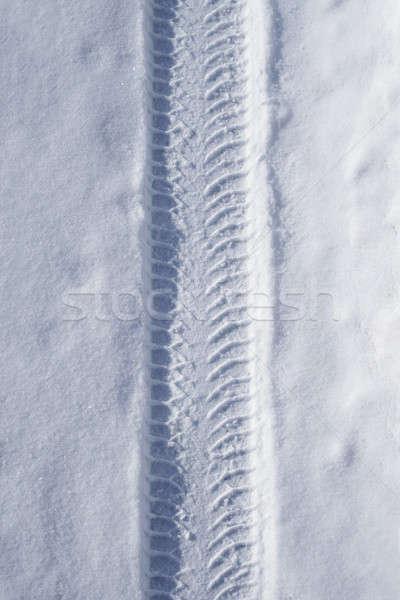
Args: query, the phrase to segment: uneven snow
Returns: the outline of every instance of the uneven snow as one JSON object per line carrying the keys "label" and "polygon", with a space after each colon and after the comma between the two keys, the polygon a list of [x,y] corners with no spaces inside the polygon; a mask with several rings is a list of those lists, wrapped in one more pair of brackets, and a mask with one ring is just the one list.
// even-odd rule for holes
{"label": "uneven snow", "polygon": [[[105,305],[96,311],[93,297],[71,297],[71,293],[137,291],[140,272],[138,229],[141,223],[141,167],[144,155],[142,135],[142,90],[143,72],[141,14],[135,1],[30,2],[14,0],[2,2],[1,19],[0,132],[2,143],[1,176],[2,200],[1,233],[2,244],[1,327],[2,362],[1,379],[1,515],[0,596],[1,600],[79,598],[105,600],[137,597],[138,565],[138,463],[131,458],[137,454],[140,397],[137,388],[141,332],[139,320],[126,323],[114,318],[107,323],[96,319],[96,314],[107,313],[107,296],[99,300]],[[82,314],[64,304],[75,304],[84,308],[88,317],[80,321],[65,321]]]}
{"label": "uneven snow", "polygon": [[[0,319],[2,357],[0,413],[0,600],[141,600],[146,559],[143,548],[143,452],[146,428],[146,302],[143,262],[146,258],[145,187],[148,110],[148,64],[145,59],[145,2],[95,0],[3,0],[0,21],[1,246],[2,252]],[[258,361],[251,366],[254,381],[269,392],[261,419],[265,439],[257,448],[269,462],[256,464],[261,506],[271,511],[261,515],[264,564],[275,571],[263,575],[262,600],[397,600],[400,594],[400,407],[399,387],[400,277],[398,178],[400,158],[399,5],[395,0],[378,3],[371,0],[248,0],[251,42],[249,146],[257,159],[249,175],[255,233],[264,227],[265,237],[252,245],[252,292],[271,296],[275,307],[265,311],[271,321],[258,325]]]}

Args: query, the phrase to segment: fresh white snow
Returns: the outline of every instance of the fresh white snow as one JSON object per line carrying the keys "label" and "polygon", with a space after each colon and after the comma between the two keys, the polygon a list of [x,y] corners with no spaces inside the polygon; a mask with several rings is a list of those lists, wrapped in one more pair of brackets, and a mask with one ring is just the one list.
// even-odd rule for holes
{"label": "fresh white snow", "polygon": [[[0,527],[0,600],[256,600],[397,600],[400,595],[400,410],[398,345],[400,329],[399,170],[400,159],[399,4],[394,0],[379,3],[372,0],[153,0],[3,0],[0,7],[1,270]],[[154,286],[162,286],[160,319]],[[228,305],[240,314],[229,321],[224,311]]]}
{"label": "fresh white snow", "polygon": [[399,247],[398,240],[399,107],[400,91],[398,75],[400,6],[395,2],[280,2],[280,37],[281,49],[279,99],[284,118],[272,153],[282,208],[281,213],[284,272],[280,281],[281,295],[298,290],[310,302],[303,319],[285,324],[277,335],[274,362],[277,415],[277,465],[280,513],[278,573],[283,598],[304,599],[336,598],[389,599],[399,598],[399,516],[400,500],[398,352]]}
{"label": "fresh white snow", "polygon": [[[77,2],[12,0],[1,2],[0,92],[1,96],[1,292],[1,505],[0,596],[1,600],[117,599],[138,597],[139,540],[138,535],[138,455],[141,394],[138,389],[142,334],[141,322],[99,321],[95,314],[110,314],[107,297],[100,298],[101,306],[96,312],[95,297],[69,296],[73,293],[138,292],[141,278],[139,232],[142,220],[141,185],[143,158],[143,37],[141,12],[136,2],[81,1]],[[83,314],[66,306],[69,302],[83,308],[88,317],[80,321],[66,321]]]}

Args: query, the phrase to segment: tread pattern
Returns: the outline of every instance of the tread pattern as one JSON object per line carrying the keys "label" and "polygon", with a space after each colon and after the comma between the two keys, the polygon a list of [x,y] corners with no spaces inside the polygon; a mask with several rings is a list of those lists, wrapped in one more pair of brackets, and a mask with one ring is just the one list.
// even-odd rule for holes
{"label": "tread pattern", "polygon": [[146,531],[148,566],[146,595],[151,600],[193,599],[200,600],[252,599],[257,597],[257,552],[254,533],[255,512],[251,465],[253,423],[250,368],[252,349],[250,323],[247,305],[248,271],[247,141],[246,136],[246,40],[243,32],[244,0],[153,0],[149,9],[149,81],[151,104],[149,119],[149,179],[148,183],[149,267],[149,407],[147,456]]}

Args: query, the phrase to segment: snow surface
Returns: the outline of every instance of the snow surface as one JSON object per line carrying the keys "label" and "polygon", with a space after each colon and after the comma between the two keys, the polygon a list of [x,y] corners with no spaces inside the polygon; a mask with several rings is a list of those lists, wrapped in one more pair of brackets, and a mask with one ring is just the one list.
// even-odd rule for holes
{"label": "snow surface", "polygon": [[[1,6],[1,189],[2,284],[1,289],[1,509],[0,600],[110,599],[135,598],[138,593],[138,462],[132,459],[138,452],[138,372],[141,332],[140,321],[99,321],[95,314],[109,314],[106,296],[96,312],[93,297],[72,297],[68,294],[137,290],[140,276],[138,229],[141,223],[140,179],[143,160],[143,71],[141,14],[135,1],[2,1]],[[80,305],[88,316],[84,321],[66,321],[82,314],[64,304]]]}
{"label": "snow surface", "polygon": [[[144,262],[146,258],[146,196],[148,100],[145,3],[138,0],[2,0],[0,10],[1,243],[3,266],[1,271],[0,532],[0,600],[120,600],[149,598],[142,589],[147,560],[143,547],[143,459],[146,433],[147,362]],[[349,0],[248,0],[250,48],[250,148],[256,159],[250,177],[254,200],[250,213],[258,231],[265,229],[261,245],[251,246],[253,293],[275,296],[274,324],[257,324],[258,361],[251,367],[267,397],[258,449],[269,464],[258,461],[256,472],[264,514],[260,521],[265,569],[260,596],[263,600],[397,600],[400,596],[400,420],[399,369],[400,297],[399,204],[400,124],[399,44],[400,6],[397,1]],[[239,600],[257,598],[250,592]]]}
{"label": "snow surface", "polygon": [[400,268],[398,235],[400,226],[398,204],[400,145],[399,112],[400,90],[398,74],[400,6],[395,2],[309,2],[282,2],[280,8],[281,55],[279,93],[281,126],[272,152],[276,165],[277,193],[281,199],[282,242],[285,256],[280,285],[282,294],[292,291],[304,292],[310,303],[304,319],[288,323],[278,331],[274,356],[277,420],[277,466],[280,510],[278,574],[283,597],[299,600],[336,598],[395,599],[400,595],[399,546],[400,473],[399,436],[399,365],[398,361]]}

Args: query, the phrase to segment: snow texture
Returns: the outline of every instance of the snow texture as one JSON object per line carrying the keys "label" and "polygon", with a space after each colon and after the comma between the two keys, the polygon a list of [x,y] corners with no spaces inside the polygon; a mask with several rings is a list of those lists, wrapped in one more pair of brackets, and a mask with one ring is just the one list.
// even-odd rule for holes
{"label": "snow texture", "polygon": [[[98,320],[110,315],[109,298],[98,294],[125,291],[136,292],[140,284],[141,166],[143,162],[143,36],[138,5],[131,1],[36,1],[12,0],[1,2],[1,184],[2,283],[1,288],[1,512],[0,599],[5,600],[33,600],[79,598],[102,600],[138,597],[138,487],[139,407],[140,321]],[[71,296],[86,293],[95,296]]]}
{"label": "snow texture", "polygon": [[151,0],[3,0],[0,4],[1,273],[0,468],[0,600],[397,600],[400,596],[400,398],[399,394],[400,274],[398,178],[400,160],[399,5],[396,0]]}

